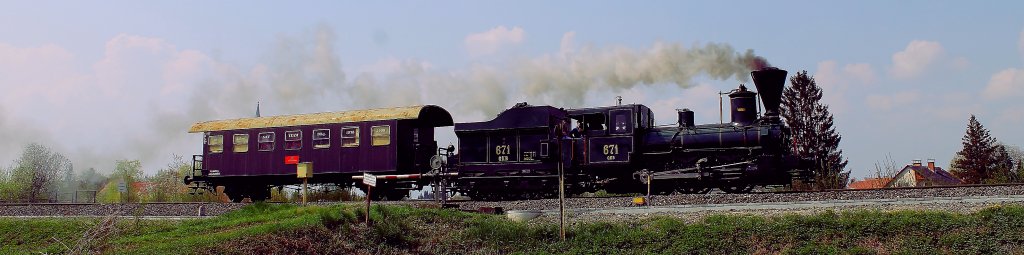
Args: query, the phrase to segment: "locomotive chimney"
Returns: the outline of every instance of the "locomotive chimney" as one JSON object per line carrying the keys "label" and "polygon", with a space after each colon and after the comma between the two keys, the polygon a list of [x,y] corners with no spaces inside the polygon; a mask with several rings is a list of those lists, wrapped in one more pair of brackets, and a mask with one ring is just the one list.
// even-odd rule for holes
{"label": "locomotive chimney", "polygon": [[785,84],[788,72],[783,70],[772,67],[771,67],[751,72],[751,76],[763,103],[765,110],[765,116],[777,116],[781,113],[779,111],[782,94]]}

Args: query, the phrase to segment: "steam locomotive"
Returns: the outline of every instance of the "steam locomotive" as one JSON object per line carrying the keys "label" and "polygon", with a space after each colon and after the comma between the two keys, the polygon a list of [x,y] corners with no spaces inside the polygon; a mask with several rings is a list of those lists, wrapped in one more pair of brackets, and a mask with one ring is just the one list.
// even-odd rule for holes
{"label": "steam locomotive", "polygon": [[[648,189],[656,193],[705,193],[715,188],[732,193],[748,192],[755,186],[786,185],[797,179],[809,180],[814,177],[807,169],[808,161],[790,153],[790,131],[779,118],[779,106],[787,71],[770,68],[751,72],[765,110],[764,115],[758,114],[757,93],[742,86],[730,92],[731,122],[695,126],[692,110],[678,110],[676,124],[656,127],[652,111],[647,106],[636,104],[577,109],[566,109],[522,103],[504,111],[488,122],[453,123],[451,115],[439,106],[420,106],[213,121],[196,123],[189,132],[204,134],[204,155],[194,155],[193,173],[184,180],[196,189],[213,190],[220,185],[233,201],[268,199],[271,188],[302,183],[295,175],[295,163],[311,162],[316,176],[308,181],[360,187],[359,180],[365,173],[376,174],[378,185],[371,194],[375,199],[400,199],[410,192],[429,186],[444,187],[479,200],[500,200],[557,197],[560,170],[564,174],[567,194],[576,194],[603,189],[615,193],[636,193]],[[434,138],[434,127],[452,126],[458,139],[458,154],[453,146],[439,148]]]}
{"label": "steam locomotive", "polygon": [[787,72],[779,69],[765,69],[750,73],[764,103],[765,113],[760,117],[757,112],[757,93],[747,90],[743,85],[729,93],[731,108],[731,123],[695,125],[693,112],[686,109],[678,110],[676,125],[656,126],[652,112],[648,107],[638,104],[563,110],[548,106],[518,105],[500,114],[493,121],[455,124],[461,152],[448,160],[460,175],[454,189],[478,199],[495,200],[554,197],[558,188],[558,167],[564,171],[567,193],[593,192],[601,188],[614,193],[637,193],[649,188],[656,193],[707,193],[714,187],[729,193],[749,192],[754,186],[785,185],[795,180],[808,180],[814,177],[807,169],[810,161],[790,154],[790,131],[779,118],[779,107]]}

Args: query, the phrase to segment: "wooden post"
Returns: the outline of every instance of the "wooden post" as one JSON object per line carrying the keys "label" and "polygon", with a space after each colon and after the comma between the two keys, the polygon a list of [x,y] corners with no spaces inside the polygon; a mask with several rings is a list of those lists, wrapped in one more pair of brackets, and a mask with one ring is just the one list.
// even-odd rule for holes
{"label": "wooden post", "polygon": [[302,203],[304,206],[307,205],[308,199],[307,201],[308,193],[308,178],[303,178],[303,185],[302,192],[303,190],[302,199]]}
{"label": "wooden post", "polygon": [[370,224],[370,204],[371,198],[370,200],[371,195],[371,191],[373,186],[367,184],[366,203],[366,210],[365,221],[368,227]]}
{"label": "wooden post", "polygon": [[651,174],[647,174],[647,197],[645,203],[646,205],[650,206],[651,202],[651,198],[650,200],[651,194],[651,184],[652,186],[651,178]]}

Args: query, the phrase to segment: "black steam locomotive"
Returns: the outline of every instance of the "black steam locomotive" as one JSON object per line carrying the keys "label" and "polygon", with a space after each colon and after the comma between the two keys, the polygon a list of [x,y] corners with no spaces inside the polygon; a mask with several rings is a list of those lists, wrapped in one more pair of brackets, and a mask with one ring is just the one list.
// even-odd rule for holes
{"label": "black steam locomotive", "polygon": [[[451,115],[441,107],[432,105],[197,122],[189,131],[204,134],[203,155],[195,155],[192,174],[184,179],[195,188],[214,191],[219,185],[232,201],[268,199],[272,188],[302,183],[296,176],[296,165],[308,163],[316,177],[308,181],[362,187],[359,180],[365,172],[379,177],[373,193],[375,199],[399,199],[425,186],[446,187],[479,200],[496,200],[557,197],[560,169],[565,172],[567,193],[575,194],[603,189],[615,193],[636,193],[649,188],[656,193],[704,193],[715,187],[731,193],[749,192],[754,186],[790,184],[793,180],[812,178],[804,160],[790,153],[789,130],[779,118],[779,106],[787,72],[778,68],[751,72],[765,110],[763,116],[758,113],[757,94],[741,86],[730,93],[731,119],[729,123],[694,125],[692,110],[679,110],[677,124],[656,127],[652,110],[639,104],[579,109],[564,109],[548,106],[533,106],[521,103],[501,113],[491,121],[453,124]],[[459,154],[452,147],[439,149],[434,138],[434,128],[453,125],[459,140]]]}
{"label": "black steam locomotive", "polygon": [[493,121],[455,124],[455,131],[459,139],[460,154],[450,157],[450,167],[457,170],[460,176],[455,182],[454,189],[477,199],[494,200],[553,197],[557,195],[558,167],[565,171],[567,193],[580,193],[603,189],[615,193],[641,192],[650,187],[654,193],[705,193],[714,187],[730,193],[749,192],[754,186],[785,185],[796,179],[808,179],[813,177],[806,169],[807,160],[791,155],[788,129],[779,118],[779,106],[787,72],[774,68],[751,72],[766,112],[759,117],[755,92],[748,91],[743,85],[729,93],[731,108],[731,123],[694,125],[693,111],[679,109],[677,124],[668,126],[655,126],[652,111],[644,105],[636,104],[564,110],[548,106],[532,106],[522,103],[498,115]]}

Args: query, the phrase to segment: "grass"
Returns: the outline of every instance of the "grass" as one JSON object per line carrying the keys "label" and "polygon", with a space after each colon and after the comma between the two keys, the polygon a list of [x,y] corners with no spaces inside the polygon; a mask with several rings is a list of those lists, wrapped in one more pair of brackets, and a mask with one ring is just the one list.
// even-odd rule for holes
{"label": "grass", "polygon": [[[932,211],[861,211],[827,212],[811,215],[788,215],[773,217],[733,215],[713,215],[692,224],[675,218],[654,217],[639,221],[620,223],[597,221],[572,226],[568,230],[567,240],[560,243],[556,224],[511,222],[500,216],[465,213],[451,210],[421,209],[399,206],[375,206],[370,215],[374,223],[369,226],[362,223],[365,213],[361,207],[345,205],[300,207],[292,205],[254,204],[234,212],[210,219],[175,221],[141,220],[122,220],[117,223],[117,232],[97,250],[109,254],[221,254],[304,253],[322,254],[353,253],[428,253],[615,254],[955,254],[981,254],[1020,253],[1024,248],[1024,206],[993,206],[971,214],[960,214]],[[99,220],[77,218],[55,219],[0,219],[0,254],[61,253],[84,232],[94,227]]]}

